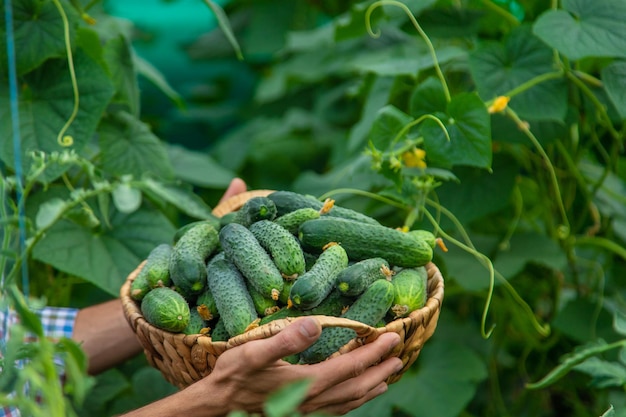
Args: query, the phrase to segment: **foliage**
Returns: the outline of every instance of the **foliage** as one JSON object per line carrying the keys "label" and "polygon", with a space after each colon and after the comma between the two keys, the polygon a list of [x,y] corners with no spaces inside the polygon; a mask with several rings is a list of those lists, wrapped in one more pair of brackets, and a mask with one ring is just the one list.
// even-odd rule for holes
{"label": "foliage", "polygon": [[[22,51],[16,62],[19,93],[21,152],[16,153],[12,138],[11,90],[4,85],[0,91],[0,159],[15,199],[6,222],[3,256],[13,260],[7,278],[17,280],[20,260],[18,219],[24,218],[28,239],[23,241],[22,258],[28,261],[30,291],[50,302],[80,307],[115,295],[125,277],[158,242],[167,241],[179,224],[210,215],[210,206],[233,175],[241,175],[252,188],[290,189],[319,196],[362,211],[393,227],[429,228],[445,239],[449,252],[438,251],[435,260],[446,280],[446,299],[435,336],[425,346],[417,362],[389,392],[349,414],[387,416],[626,415],[626,375],[623,272],[626,258],[626,178],[624,148],[626,106],[625,6],[622,0],[230,1],[222,15],[216,4],[221,25],[185,47],[197,62],[227,63],[233,74],[248,74],[252,86],[235,107],[228,96],[182,97],[156,69],[135,55],[129,27],[86,2],[14,0],[15,41]],[[140,372],[151,372],[142,362],[101,375],[91,393],[102,402],[91,404],[87,415],[105,415],[107,408],[121,412],[132,393],[145,399],[171,392],[166,387],[151,397],[132,381]],[[165,118],[139,93],[141,80],[150,80],[174,110]],[[290,394],[268,402],[272,415],[289,415],[303,387],[288,387]],[[206,91],[228,91],[245,79],[207,81]],[[185,114],[189,125],[202,126],[200,134],[188,136],[184,123],[171,121]],[[3,55],[0,75],[7,77]]]}

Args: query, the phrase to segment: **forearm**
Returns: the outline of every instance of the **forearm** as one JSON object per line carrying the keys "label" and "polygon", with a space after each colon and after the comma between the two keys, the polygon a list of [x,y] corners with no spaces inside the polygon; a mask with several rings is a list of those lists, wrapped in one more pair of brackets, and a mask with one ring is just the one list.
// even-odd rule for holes
{"label": "forearm", "polygon": [[142,349],[136,337],[125,318],[122,305],[118,298],[107,302],[81,309],[76,318],[73,336],[74,340],[80,343],[88,358],[88,373],[96,374],[112,367],[140,353]]}

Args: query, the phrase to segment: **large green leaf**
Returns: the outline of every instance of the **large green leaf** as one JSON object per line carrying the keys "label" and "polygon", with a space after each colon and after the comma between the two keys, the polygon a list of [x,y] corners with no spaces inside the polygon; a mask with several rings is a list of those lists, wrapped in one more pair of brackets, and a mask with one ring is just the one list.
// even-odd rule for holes
{"label": "large green leaf", "polygon": [[597,357],[592,357],[573,367],[574,370],[585,373],[592,377],[590,384],[593,387],[602,388],[623,386],[626,382],[626,367],[622,364],[618,362],[611,362],[603,360]]}
{"label": "large green leaf", "polygon": [[603,85],[606,92],[611,101],[614,105],[622,120],[626,120],[626,62],[622,61],[615,62],[602,69],[601,76],[602,74]]}
{"label": "large green leaf", "polygon": [[170,243],[176,228],[160,213],[153,210],[141,209],[129,214],[115,213],[111,219],[112,229],[95,232],[91,229],[85,228],[67,220],[62,220],[53,226],[46,235],[35,247],[33,253],[34,258],[70,274],[80,277],[116,297],[122,284],[130,272],[135,269],[154,247],[161,243]]}
{"label": "large green leaf", "polygon": [[[12,0],[11,4],[13,9],[13,31],[17,74],[22,75],[36,68],[49,58],[65,56],[66,47],[64,36],[64,27],[62,17],[52,1],[28,0]],[[7,74],[7,44],[6,19],[2,18],[0,22],[0,78],[5,78]],[[72,45],[75,34],[75,25],[77,17],[74,9],[65,2],[60,1],[69,20],[69,35]]]}
{"label": "large green leaf", "polygon": [[[478,47],[470,56],[470,68],[473,79],[482,98],[488,100],[507,93],[524,83],[540,75],[553,71],[553,58],[552,51],[537,38],[533,36],[528,26],[523,26],[513,30],[503,43],[492,41],[486,42]],[[509,104],[521,117],[533,120],[564,120],[567,109],[567,90],[565,82],[561,79],[544,81],[519,94],[513,96]]]}
{"label": "large green leaf", "polygon": [[565,254],[558,244],[547,236],[542,234],[528,233],[520,233],[513,236],[510,241],[509,246],[506,250],[502,250],[498,253],[494,262],[494,266],[504,277],[508,278],[512,277],[521,271],[528,262],[547,266],[556,270],[560,270],[566,267],[567,263],[567,258]]}
{"label": "large green leaf", "polygon": [[472,166],[482,168],[490,168],[492,160],[490,122],[489,115],[482,101],[475,93],[461,93],[456,96],[448,103],[446,114],[437,113],[438,118],[443,122],[450,137],[450,142],[439,124],[429,119],[424,121],[421,131],[424,137],[427,163],[438,167],[449,168],[458,165]]}
{"label": "large green leaf", "polygon": [[225,168],[207,154],[196,151],[192,151],[178,145],[170,145],[166,149],[173,167],[175,175],[185,182],[199,186],[210,188],[223,188],[227,187],[230,181],[235,175],[234,171]]}
{"label": "large green leaf", "polygon": [[168,158],[164,144],[151,131],[149,126],[134,116],[124,111],[119,111],[104,119],[99,128],[99,140],[102,157],[102,163],[105,170],[112,174],[120,176],[129,174],[136,178],[140,178],[146,174],[152,174],[160,178],[169,179],[173,177],[173,169]]}
{"label": "large green leaf", "polygon": [[400,131],[409,123],[413,120],[411,117],[394,106],[392,105],[387,105],[379,110],[371,130],[369,137],[371,144],[377,149],[385,151],[389,149],[392,142]]}
{"label": "large green leaf", "polygon": [[130,44],[124,36],[120,35],[108,40],[104,46],[104,58],[116,88],[116,92],[113,101],[122,105],[132,114],[138,118],[140,110],[139,101],[139,89],[137,81],[137,74],[135,70],[133,55]]}
{"label": "large green leaf", "polygon": [[475,395],[479,383],[487,377],[487,370],[485,365],[478,355],[468,347],[462,344],[448,342],[431,339],[424,347],[416,363],[418,372],[410,372],[404,375],[400,382],[390,386],[388,391],[382,396],[378,397],[346,415],[350,417],[372,416],[381,417],[391,417],[392,407],[399,407],[404,412],[411,416],[457,417]]}
{"label": "large green leaf", "polygon": [[[23,164],[27,169],[30,165],[29,153],[36,150],[47,152],[58,152],[66,148],[58,143],[57,136],[73,112],[75,99],[66,59],[52,59],[24,77],[21,87],[19,102],[21,149]],[[78,113],[66,133],[74,138],[70,149],[80,152],[92,138],[102,114],[114,92],[113,86],[104,70],[84,53],[78,50],[74,57],[74,62],[80,99]],[[5,83],[0,88],[0,139],[0,159],[10,167],[14,167],[13,142],[7,139],[12,137],[12,128],[8,90]]]}
{"label": "large green leaf", "polygon": [[173,205],[183,212],[192,217],[203,219],[213,218],[210,207],[197,195],[180,184],[166,184],[147,178],[136,185],[147,193],[152,194],[168,203]]}
{"label": "large green leaf", "polygon": [[550,10],[541,15],[535,23],[533,29],[534,33],[546,43],[572,60],[577,60],[587,57],[626,57],[626,26],[624,22],[626,18],[626,3],[622,0],[562,0],[563,10]]}

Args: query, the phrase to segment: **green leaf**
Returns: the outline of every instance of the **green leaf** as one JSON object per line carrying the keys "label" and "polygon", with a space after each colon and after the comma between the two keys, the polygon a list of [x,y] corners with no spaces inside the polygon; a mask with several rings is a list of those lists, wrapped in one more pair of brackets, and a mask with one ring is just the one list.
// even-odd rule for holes
{"label": "green leaf", "polygon": [[[17,74],[22,75],[28,73],[41,65],[50,58],[66,56],[66,48],[64,36],[64,27],[61,15],[52,1],[24,0],[13,0],[11,4],[13,11],[13,31]],[[7,79],[7,46],[6,19],[2,18],[0,22],[0,78]],[[75,27],[77,16],[73,8],[69,7],[66,2],[62,1],[62,5],[69,21],[69,34],[72,45],[75,37]]]}
{"label": "green leaf", "polygon": [[208,155],[197,151],[192,151],[178,145],[169,145],[166,149],[176,177],[187,183],[208,188],[223,188],[227,187],[230,181],[235,175],[234,171],[225,168]]}
{"label": "green leaf", "polygon": [[611,101],[614,105],[622,120],[626,120],[626,62],[621,61],[615,62],[602,69],[601,74],[604,89]]}
{"label": "green leaf", "polygon": [[[74,95],[66,59],[51,59],[23,78],[19,103],[21,148],[24,171],[28,172],[31,162],[29,153],[36,150],[51,153],[67,149],[57,142],[57,135],[70,117],[74,107]],[[74,56],[74,63],[80,97],[78,114],[66,133],[74,138],[71,149],[79,152],[91,141],[100,118],[114,93],[113,87],[107,75],[99,65],[79,49]],[[0,138],[12,138],[12,128],[8,90],[7,86],[3,82],[0,86]],[[14,169],[13,140],[1,140],[0,145],[0,159]],[[46,172],[46,180],[50,181],[58,176],[68,166],[63,166],[54,172]]]}
{"label": "green leaf", "polygon": [[589,358],[605,351],[610,347],[602,340],[596,340],[576,348],[573,352],[566,355],[562,359],[560,364],[554,368],[545,376],[540,380],[534,383],[527,383],[526,386],[529,389],[543,389],[553,384],[571,371],[577,365]]}
{"label": "green leaf", "polygon": [[[501,95],[507,95],[511,91],[528,81],[543,74],[554,72],[552,51],[531,33],[529,26],[522,26],[513,30],[503,43],[493,41],[489,41],[482,44],[470,54],[470,71],[475,82],[480,96],[487,101]],[[564,120],[567,110],[567,86],[563,79],[544,81],[519,94],[512,96],[509,105],[523,118],[533,120]]]}
{"label": "green leaf", "polygon": [[112,193],[113,201],[116,208],[122,213],[131,213],[139,209],[141,205],[142,199],[141,191],[126,183],[119,183],[114,189]]}
{"label": "green leaf", "polygon": [[134,116],[124,111],[119,111],[104,119],[99,129],[99,140],[102,157],[102,165],[107,172],[116,176],[131,175],[135,178],[141,178],[148,173],[160,178],[169,179],[173,178],[173,169],[168,158],[164,144],[152,133],[149,126]]}
{"label": "green leaf", "polygon": [[457,343],[451,343],[435,339],[431,339],[424,347],[415,365],[417,372],[408,371],[399,383],[391,385],[385,394],[376,398],[346,415],[350,417],[390,417],[393,408],[397,407],[412,416],[424,416],[455,417],[459,415],[473,398],[480,383],[487,378],[487,368],[479,356],[467,346]]}
{"label": "green leaf", "polygon": [[450,168],[456,165],[464,165],[490,169],[492,160],[490,122],[489,115],[482,101],[475,93],[461,93],[454,97],[448,104],[446,114],[436,114],[446,127],[450,137],[450,142],[439,125],[430,119],[425,120],[421,129],[424,139],[427,163],[442,168]]}
{"label": "green leaf", "polygon": [[19,317],[21,325],[27,330],[39,337],[44,337],[43,325],[42,325],[40,317],[30,309],[24,296],[15,285],[10,285],[5,287],[6,293],[11,305]]}
{"label": "green leaf", "polygon": [[599,388],[618,387],[624,385],[626,382],[626,368],[622,364],[615,362],[611,362],[603,360],[597,357],[592,357],[573,367],[573,370],[585,373],[592,377],[590,384],[593,387]]}
{"label": "green leaf", "polygon": [[203,0],[212,11],[216,17],[219,25],[223,32],[235,51],[236,55],[239,60],[243,60],[243,56],[241,50],[241,48],[238,43],[226,14],[222,8],[219,4],[211,0]]}
{"label": "green leaf", "polygon": [[613,327],[616,332],[622,335],[626,335],[626,313],[622,312],[623,311],[616,310],[613,317]]}
{"label": "green leaf", "polygon": [[112,102],[123,105],[132,115],[138,117],[140,111],[139,94],[140,96],[136,72],[134,67],[133,54],[130,43],[123,35],[118,36],[108,40],[104,46],[104,58],[116,88],[116,92]]}
{"label": "green leaf", "polygon": [[158,197],[178,208],[182,212],[192,217],[200,219],[209,219],[214,217],[211,211],[211,207],[206,204],[201,198],[190,190],[185,189],[179,184],[166,184],[158,182],[148,178],[138,183],[137,186],[145,191],[152,193]]}
{"label": "green leaf", "polygon": [[52,199],[45,201],[39,208],[37,213],[35,222],[38,229],[42,229],[49,226],[55,222],[63,211],[65,209],[66,203],[63,199],[57,198],[52,198]]}
{"label": "green leaf", "polygon": [[174,103],[181,109],[185,108],[185,103],[183,98],[169,83],[163,74],[148,61],[135,54],[133,55],[134,65],[138,74],[143,76],[159,89],[162,92]]}
{"label": "green leaf", "polygon": [[557,242],[542,234],[528,233],[520,233],[514,235],[510,240],[508,248],[499,252],[495,258],[494,267],[505,277],[512,277],[521,271],[528,262],[546,266],[555,270],[559,270],[564,269],[567,265],[567,257]]}
{"label": "green leaf", "polygon": [[42,240],[34,247],[33,257],[62,271],[77,276],[115,296],[119,294],[120,287],[130,272],[136,268],[147,256],[152,249],[159,244],[170,242],[175,230],[174,226],[158,211],[141,209],[129,214],[114,213],[111,219],[112,229],[92,231],[67,220],[62,220],[53,226]]}
{"label": "green leaf", "polygon": [[615,409],[613,405],[610,405],[609,409],[604,413],[599,417],[615,417]]}
{"label": "green leaf", "polygon": [[292,416],[302,402],[306,399],[308,391],[312,381],[307,379],[303,379],[286,385],[278,389],[270,395],[264,405],[265,414],[269,417],[287,417]]}
{"label": "green leaf", "polygon": [[417,118],[426,114],[432,114],[438,112],[445,112],[447,107],[447,102],[443,87],[440,80],[435,77],[429,77],[419,84],[412,93],[409,104],[410,112],[411,116]]}
{"label": "green leaf", "polygon": [[387,105],[381,109],[380,109],[375,119],[369,136],[369,140],[376,149],[381,150],[388,150],[392,144],[392,142],[403,128],[412,121],[411,117],[393,105]]}
{"label": "green leaf", "polygon": [[546,43],[572,60],[577,60],[588,57],[626,57],[626,28],[624,24],[624,18],[626,14],[626,3],[621,0],[563,0],[562,5],[565,10],[550,10],[543,13],[536,21],[533,28],[534,33]]}
{"label": "green leaf", "polygon": [[359,120],[349,131],[348,144],[348,150],[351,152],[362,149],[366,142],[367,137],[375,120],[376,116],[382,107],[388,104],[394,82],[394,77],[372,77],[373,79],[366,95],[364,104],[361,111],[361,116]]}

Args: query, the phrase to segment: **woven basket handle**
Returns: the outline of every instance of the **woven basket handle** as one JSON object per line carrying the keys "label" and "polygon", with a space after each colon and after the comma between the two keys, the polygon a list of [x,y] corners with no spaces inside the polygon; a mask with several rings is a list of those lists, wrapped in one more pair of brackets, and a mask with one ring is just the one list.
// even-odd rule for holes
{"label": "woven basket handle", "polygon": [[368,343],[374,340],[381,334],[387,331],[385,328],[375,328],[360,322],[344,318],[330,316],[316,315],[301,317],[288,317],[284,319],[276,320],[259,327],[253,329],[229,339],[227,343],[228,348],[234,347],[245,343],[252,340],[258,340],[267,338],[277,334],[291,324],[306,317],[316,319],[322,328],[339,327],[348,328],[355,331],[357,337],[363,339],[364,343]]}

